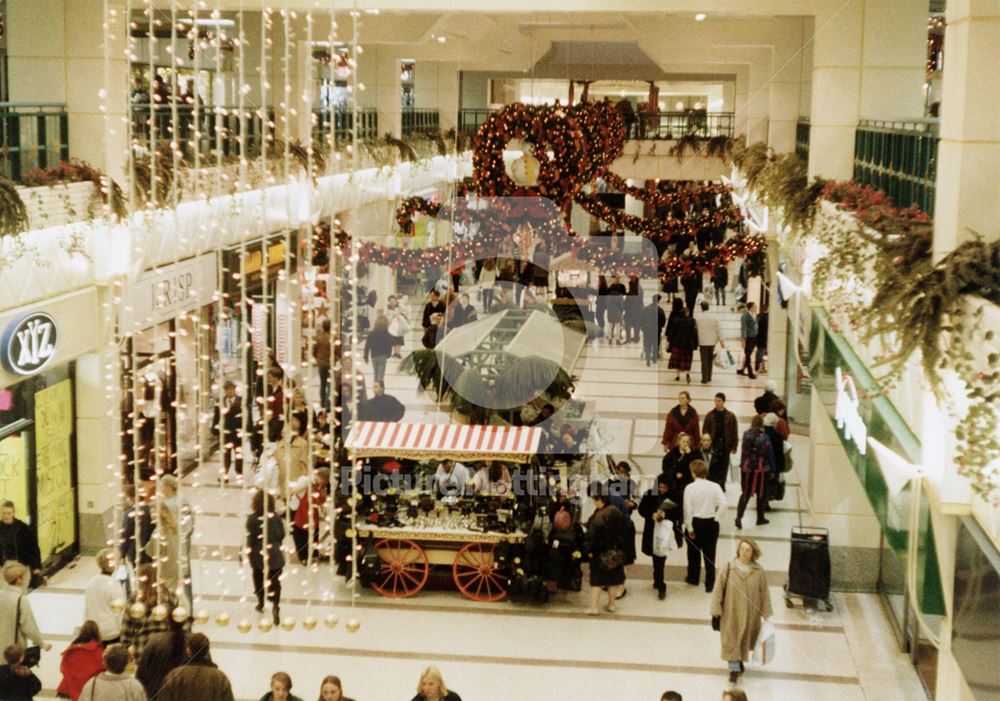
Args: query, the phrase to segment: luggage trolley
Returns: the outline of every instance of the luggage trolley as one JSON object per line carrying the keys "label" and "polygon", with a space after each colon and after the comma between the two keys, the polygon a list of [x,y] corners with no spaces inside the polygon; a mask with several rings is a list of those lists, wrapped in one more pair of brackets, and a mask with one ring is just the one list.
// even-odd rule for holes
{"label": "luggage trolley", "polygon": [[804,606],[811,602],[815,602],[818,608],[821,601],[824,605],[826,611],[833,611],[833,605],[830,600],[831,568],[829,549],[829,531],[825,528],[801,526],[792,527],[791,538],[791,548],[788,579],[784,586],[784,598],[787,607],[793,608],[792,598],[799,598]]}

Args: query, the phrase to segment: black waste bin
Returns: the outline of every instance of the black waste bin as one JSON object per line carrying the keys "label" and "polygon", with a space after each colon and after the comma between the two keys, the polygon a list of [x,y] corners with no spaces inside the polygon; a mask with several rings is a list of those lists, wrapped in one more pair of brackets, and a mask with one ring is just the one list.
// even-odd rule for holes
{"label": "black waste bin", "polygon": [[792,528],[791,539],[791,548],[788,578],[785,588],[785,604],[792,607],[791,597],[796,597],[806,601],[812,600],[824,603],[828,611],[833,609],[829,600],[831,581],[831,564],[829,550],[829,530],[824,528],[798,526]]}

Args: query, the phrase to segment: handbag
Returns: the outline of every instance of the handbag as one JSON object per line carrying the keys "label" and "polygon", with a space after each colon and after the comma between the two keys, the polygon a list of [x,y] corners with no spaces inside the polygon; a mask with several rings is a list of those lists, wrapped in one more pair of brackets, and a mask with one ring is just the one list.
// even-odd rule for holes
{"label": "handbag", "polygon": [[617,548],[611,548],[601,552],[598,556],[598,563],[601,569],[607,571],[612,571],[624,565],[624,555],[623,551]]}
{"label": "handbag", "polygon": [[[41,652],[40,646],[31,646],[26,647],[22,663],[23,666],[29,668],[38,666],[40,662]],[[20,615],[22,595],[18,598],[16,607],[15,628],[15,644],[19,643],[20,631]]]}
{"label": "handbag", "polygon": [[[728,581],[730,574],[731,565],[727,563],[725,574],[725,581],[722,592],[720,606],[724,610],[725,599],[728,586]],[[721,616],[711,616],[711,626],[714,631],[721,631]]]}

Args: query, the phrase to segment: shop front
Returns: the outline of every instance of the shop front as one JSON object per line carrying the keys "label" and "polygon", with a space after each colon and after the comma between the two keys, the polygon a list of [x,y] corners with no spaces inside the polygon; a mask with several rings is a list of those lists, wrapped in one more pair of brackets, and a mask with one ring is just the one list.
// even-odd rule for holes
{"label": "shop front", "polygon": [[928,688],[934,689],[933,676],[936,665],[936,652],[923,631],[928,628],[935,636],[945,611],[942,584],[928,495],[920,486],[914,466],[922,463],[921,444],[900,413],[884,394],[870,371],[844,338],[834,330],[825,312],[813,306],[809,328],[809,371],[813,391],[836,429],[837,437],[881,527],[875,585],[898,635],[901,647],[910,652]]}
{"label": "shop front", "polygon": [[75,358],[96,351],[101,340],[101,328],[97,290],[90,288],[22,308],[0,313],[0,486],[0,501],[13,501],[16,517],[34,527],[38,539],[42,568],[47,573],[59,568],[79,552],[79,525],[77,519],[77,473],[75,385]]}
{"label": "shop front", "polygon": [[218,255],[210,253],[147,272],[128,285],[127,293],[130,305],[123,307],[119,319],[119,332],[122,337],[121,376],[125,470],[129,479],[146,480],[159,471],[174,473],[179,467],[186,473],[197,463],[200,446],[208,446],[212,438],[211,427],[199,419],[212,411],[213,386],[219,379],[218,363],[212,362],[217,333]]}

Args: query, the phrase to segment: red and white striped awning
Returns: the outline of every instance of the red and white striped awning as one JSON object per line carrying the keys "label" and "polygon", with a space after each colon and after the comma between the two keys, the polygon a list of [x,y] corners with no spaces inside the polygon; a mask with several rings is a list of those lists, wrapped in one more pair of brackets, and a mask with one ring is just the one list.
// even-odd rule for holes
{"label": "red and white striped awning", "polygon": [[542,430],[533,427],[377,422],[357,421],[346,441],[346,447],[354,457],[452,458],[459,460],[484,460],[493,459],[527,463],[537,452]]}

